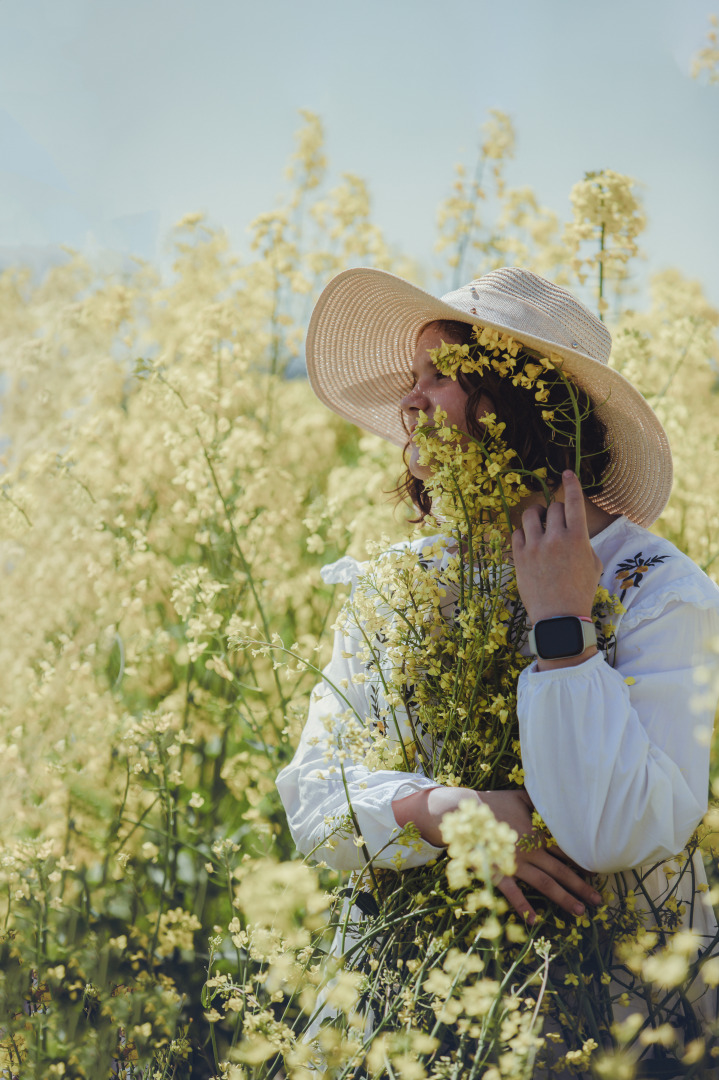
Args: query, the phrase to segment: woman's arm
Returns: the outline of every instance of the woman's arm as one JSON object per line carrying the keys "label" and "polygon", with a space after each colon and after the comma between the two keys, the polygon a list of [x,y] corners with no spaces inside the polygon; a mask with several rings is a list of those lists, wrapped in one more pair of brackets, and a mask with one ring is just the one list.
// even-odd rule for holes
{"label": "woman's arm", "polygon": [[597,655],[578,666],[557,671],[524,670],[519,682],[518,709],[526,789],[562,849],[579,865],[591,871],[608,873],[658,861],[681,851],[707,807],[710,738],[715,707],[697,698],[696,669],[717,662],[708,641],[719,634],[719,610],[670,598],[659,611],[654,597],[646,597],[646,619],[640,619],[642,604],[637,599],[631,610],[632,626],[618,638],[616,668]]}
{"label": "woman's arm", "polygon": [[[366,863],[365,848],[377,867],[406,868],[426,863],[441,853],[441,849],[422,839],[407,843],[397,842],[401,831],[392,812],[393,800],[437,786],[419,772],[369,769],[364,762],[361,748],[354,739],[343,739],[343,732],[350,732],[358,717],[363,720],[371,714],[363,682],[353,683],[352,675],[363,675],[363,668],[356,658],[358,642],[337,633],[332,659],[325,671],[325,680],[313,691],[308,718],[293,760],[280,773],[276,781],[293,838],[300,852],[341,870],[360,869]],[[362,838],[360,842],[350,815],[350,806]]]}
{"label": "woman's arm", "polygon": [[[509,824],[521,838],[533,834],[531,801],[525,791],[517,790],[476,792],[465,788],[436,787],[409,795],[394,802],[393,807],[396,820],[401,826],[411,821],[419,828],[421,835],[433,844],[442,844],[441,823],[444,815],[457,809],[462,801],[472,797],[489,806],[496,818]],[[525,897],[517,883],[518,879],[532,886],[568,912],[577,915],[584,914],[584,903],[601,904],[601,895],[563,860],[563,853],[554,848],[551,852],[540,846],[525,850],[518,846],[515,851],[516,871],[514,877],[503,877],[495,884],[516,911],[531,923],[536,919],[536,913]]]}
{"label": "woman's arm", "polygon": [[[525,783],[528,793],[563,850],[574,862],[590,871],[613,872],[669,858],[681,851],[706,809],[713,704],[691,708],[696,693],[694,671],[713,661],[708,642],[719,633],[719,605],[708,582],[699,584],[700,572],[694,567],[685,578],[637,598],[619,626],[615,668],[592,649],[572,660],[539,661],[521,674],[518,687],[518,711]],[[577,477],[565,472],[561,500],[549,506],[544,524],[535,505],[524,511],[521,528],[513,535],[513,551],[519,591],[531,622],[561,614],[589,615],[602,565],[590,544],[585,501]]]}

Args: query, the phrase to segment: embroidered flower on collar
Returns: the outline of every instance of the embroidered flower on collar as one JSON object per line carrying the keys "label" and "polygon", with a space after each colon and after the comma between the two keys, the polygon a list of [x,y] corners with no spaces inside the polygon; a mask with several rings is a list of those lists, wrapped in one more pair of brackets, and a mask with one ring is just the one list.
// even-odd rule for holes
{"label": "embroidered flower on collar", "polygon": [[645,559],[641,551],[634,556],[624,561],[618,565],[615,577],[618,584],[622,591],[622,598],[630,587],[639,587],[645,575],[649,569],[670,557],[668,554],[662,555],[655,555]]}

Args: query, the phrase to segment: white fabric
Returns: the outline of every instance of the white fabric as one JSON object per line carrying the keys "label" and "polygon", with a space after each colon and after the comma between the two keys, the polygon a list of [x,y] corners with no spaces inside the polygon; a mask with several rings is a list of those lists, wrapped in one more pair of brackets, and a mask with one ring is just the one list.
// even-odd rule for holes
{"label": "white fabric", "polygon": [[[371,711],[365,683],[353,684],[352,676],[364,676],[366,668],[356,655],[361,643],[360,634],[349,636],[336,632],[332,659],[323,672],[325,679],[313,690],[308,718],[292,762],[280,772],[276,781],[295,843],[302,855],[314,851],[332,831],[331,821],[338,822],[348,811],[346,784],[363,839],[377,867],[397,868],[399,859],[404,868],[422,865],[443,851],[426,842],[418,843],[413,850],[391,841],[398,833],[391,802],[423,788],[437,787],[436,783],[424,775],[418,760],[416,771],[404,772],[385,770],[372,771],[363,764],[344,763],[344,783],[338,759],[334,754],[327,758],[328,733],[325,725],[329,718],[342,715],[350,704],[363,719],[370,717]],[[322,845],[314,856],[337,869],[354,870],[364,866],[365,859],[352,834],[336,833],[331,838],[332,848]],[[355,582],[363,567],[355,560],[346,557],[322,569],[325,583],[344,584]],[[332,688],[340,688],[347,701],[342,700]]]}
{"label": "white fabric", "polygon": [[[616,595],[622,591],[617,575],[620,564],[627,561],[643,568],[624,591],[625,613],[611,617],[616,627],[616,655],[614,667],[600,654],[575,667],[539,672],[534,664],[523,671],[519,681],[518,709],[526,789],[561,847],[579,866],[603,874],[650,865],[679,854],[700,820],[707,806],[709,743],[715,708],[696,689],[694,670],[717,662],[708,642],[719,635],[719,588],[686,556],[668,542],[620,516],[591,541],[604,566],[600,584]],[[331,688],[347,680],[346,696],[362,718],[371,715],[365,684],[353,685],[352,676],[365,670],[355,656],[359,641],[337,634],[332,659],[311,704],[308,720],[294,759],[278,776],[277,783],[296,845],[304,855],[320,846],[330,823],[347,814],[347,797],[337,763],[326,760],[327,732],[322,720],[347,710]],[[345,780],[363,838],[376,866],[418,866],[437,856],[440,850],[423,841],[416,851],[399,845],[391,802],[414,791],[435,786],[417,763],[414,772],[370,771],[363,763],[345,765]],[[335,838],[333,851],[322,845],[314,856],[339,869],[359,869],[366,860],[350,832]],[[709,905],[691,904],[693,928],[701,934],[713,934],[714,922]],[[671,879],[659,867],[644,879],[648,893],[658,899],[667,891]],[[676,900],[692,900],[690,874],[683,874]],[[695,858],[695,885],[706,881],[699,856]],[[347,580],[347,559],[336,569]],[[328,567],[325,580],[333,580],[333,567]]]}

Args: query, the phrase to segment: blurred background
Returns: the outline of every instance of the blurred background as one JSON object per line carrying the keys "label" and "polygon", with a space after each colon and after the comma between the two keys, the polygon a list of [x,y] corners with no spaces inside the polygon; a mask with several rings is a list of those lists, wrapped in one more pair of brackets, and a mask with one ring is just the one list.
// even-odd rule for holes
{"label": "blurred background", "polygon": [[514,0],[501,4],[478,0],[367,0],[361,5],[326,0],[254,2],[166,0],[32,0],[4,0],[0,6],[0,266],[27,264],[39,269],[57,260],[64,244],[111,265],[129,254],[164,263],[170,226],[189,211],[205,211],[211,223],[226,230],[233,250],[247,250],[249,222],[283,196],[285,167],[301,107],[318,113],[326,128],[326,150],[335,183],[347,171],[367,180],[372,200],[371,214],[390,246],[415,260],[431,289],[438,205],[450,189],[456,162],[474,168],[480,127],[493,107],[508,113],[518,133],[514,156],[505,169],[509,186],[531,185],[542,205],[567,218],[570,188],[589,170],[613,169],[639,180],[649,223],[642,243],[651,271],[671,266],[702,281],[709,302],[719,303],[717,171],[719,164],[719,94],[706,78],[690,78],[691,58],[704,46],[713,0],[606,0],[601,4],[574,4],[566,0]]}

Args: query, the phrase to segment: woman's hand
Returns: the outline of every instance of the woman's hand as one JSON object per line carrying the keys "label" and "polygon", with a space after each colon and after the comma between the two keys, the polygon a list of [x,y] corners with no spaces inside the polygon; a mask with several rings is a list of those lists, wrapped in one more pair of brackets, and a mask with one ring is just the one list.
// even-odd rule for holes
{"label": "woman's hand", "polygon": [[532,826],[533,804],[525,790],[475,792],[480,801],[488,805],[497,819],[510,825],[518,834],[520,839],[529,837],[533,845],[525,849],[518,844],[515,848],[516,871],[514,877],[505,877],[495,884],[514,909],[531,923],[536,919],[536,913],[517,884],[517,879],[525,882],[569,913],[579,915],[584,913],[586,903],[596,905],[602,903],[602,896],[570,864],[568,858],[556,845],[549,849],[538,843],[540,836]]}
{"label": "woman's hand", "polygon": [[[457,810],[462,801],[471,797],[488,805],[497,820],[506,822],[522,837],[531,837],[535,846],[538,839],[532,824],[532,802],[524,790],[490,791],[477,792],[466,788],[437,787],[416,792],[392,803],[396,821],[401,826],[413,821],[426,841],[437,846],[443,846],[440,824],[444,814]],[[514,876],[501,878],[495,885],[518,914],[532,923],[536,917],[536,913],[525,897],[517,882],[526,882],[570,914],[580,915],[584,913],[586,903],[599,904],[603,898],[567,863],[565,854],[556,847],[532,846],[528,851],[517,845],[515,850],[516,872]]]}
{"label": "woman's hand", "polygon": [[[563,501],[554,501],[546,510],[546,520],[543,521],[544,508],[537,504],[531,506],[522,514],[522,526],[514,532],[512,539],[513,556],[519,593],[532,625],[542,619],[565,615],[590,617],[603,565],[591,546],[584,495],[576,474],[568,470],[563,473]],[[579,656],[553,660],[537,660],[538,670],[576,665],[590,658],[597,651],[595,646],[590,646]]]}

